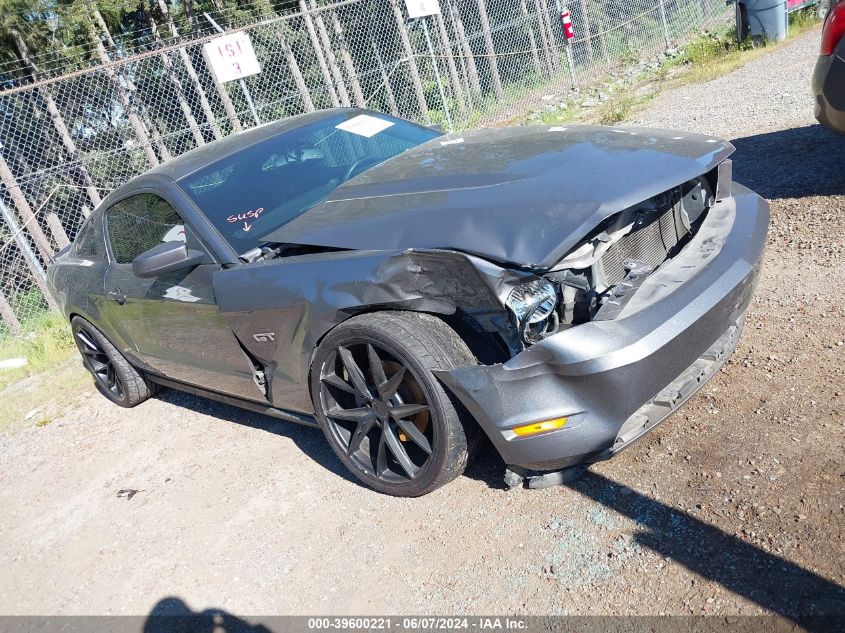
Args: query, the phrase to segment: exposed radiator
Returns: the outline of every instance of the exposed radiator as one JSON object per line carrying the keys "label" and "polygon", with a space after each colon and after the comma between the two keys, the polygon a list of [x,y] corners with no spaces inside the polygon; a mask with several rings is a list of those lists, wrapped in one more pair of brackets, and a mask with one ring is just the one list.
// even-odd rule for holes
{"label": "exposed radiator", "polygon": [[654,268],[667,259],[669,253],[687,233],[682,224],[676,220],[676,207],[671,207],[666,211],[646,224],[636,228],[612,245],[602,257],[601,262],[604,270],[605,282],[608,287],[612,287],[624,279],[626,275],[625,261],[629,259],[639,260]]}

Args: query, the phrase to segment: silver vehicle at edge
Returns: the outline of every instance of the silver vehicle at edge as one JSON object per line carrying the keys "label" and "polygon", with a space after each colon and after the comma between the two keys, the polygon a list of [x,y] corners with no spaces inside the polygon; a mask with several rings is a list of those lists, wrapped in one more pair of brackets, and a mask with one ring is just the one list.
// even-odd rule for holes
{"label": "silver vehicle at edge", "polygon": [[412,496],[428,493],[462,473],[484,434],[507,465],[507,481],[546,484],[564,467],[614,456],[672,413],[714,374],[736,347],[759,272],[769,220],[768,203],[732,180],[730,143],[702,135],[645,129],[576,126],[485,129],[447,135],[385,115],[352,108],[302,115],[256,128],[194,150],[129,182],[110,194],[49,269],[48,281],[72,326],[84,362],[102,393],[121,406],[134,406],[162,384],[322,429],[339,459],[364,483],[388,494]]}

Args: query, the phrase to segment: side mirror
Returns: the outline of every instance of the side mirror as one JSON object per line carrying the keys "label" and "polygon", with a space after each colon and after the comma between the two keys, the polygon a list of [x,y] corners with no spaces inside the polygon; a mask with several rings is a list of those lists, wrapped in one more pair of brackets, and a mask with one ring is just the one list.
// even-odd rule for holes
{"label": "side mirror", "polygon": [[200,251],[189,249],[183,242],[173,241],[160,244],[144,252],[135,258],[132,263],[133,272],[137,277],[147,278],[157,276],[179,270],[197,267],[204,259],[204,254]]}

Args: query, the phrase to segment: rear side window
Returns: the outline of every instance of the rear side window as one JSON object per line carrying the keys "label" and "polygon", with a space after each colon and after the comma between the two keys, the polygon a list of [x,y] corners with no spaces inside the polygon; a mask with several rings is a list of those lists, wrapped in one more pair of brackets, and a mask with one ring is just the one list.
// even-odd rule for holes
{"label": "rear side window", "polygon": [[78,256],[88,258],[102,260],[106,259],[105,245],[100,223],[93,221],[87,221],[80,229],[74,241],[74,246],[75,252]]}
{"label": "rear side window", "polygon": [[185,242],[185,231],[182,219],[171,205],[160,197],[153,194],[140,194],[118,202],[109,209],[106,215],[108,234],[113,256],[117,263],[130,263],[140,254],[164,242],[175,241]]}

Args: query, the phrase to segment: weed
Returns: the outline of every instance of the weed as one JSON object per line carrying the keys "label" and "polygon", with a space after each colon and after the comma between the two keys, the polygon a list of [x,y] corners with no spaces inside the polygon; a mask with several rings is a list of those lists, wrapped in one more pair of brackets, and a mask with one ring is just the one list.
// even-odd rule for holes
{"label": "weed", "polygon": [[79,361],[67,361],[24,381],[19,381],[0,392],[0,433],[15,432],[33,423],[25,418],[29,412],[36,408],[41,412],[34,425],[41,426],[49,424],[60,416],[68,403],[91,391],[92,385],[91,377]]}
{"label": "weed", "polygon": [[576,117],[576,103],[570,100],[566,102],[566,107],[562,109],[557,109],[543,112],[540,117],[540,122],[544,125],[560,125],[572,122]]}
{"label": "weed", "polygon": [[68,324],[61,315],[51,312],[46,312],[26,324],[24,333],[15,337],[10,335],[0,338],[0,359],[17,358],[22,357],[28,361],[25,366],[0,372],[0,390],[20,379],[61,363],[70,356],[74,348],[73,339]]}
{"label": "weed", "polygon": [[615,94],[602,105],[601,111],[599,117],[599,122],[603,125],[611,125],[626,120],[630,115],[633,108],[636,103],[636,99],[629,94]]}
{"label": "weed", "polygon": [[789,15],[789,33],[790,37],[800,34],[814,27],[819,21],[816,7],[809,7],[798,11],[794,12]]}

